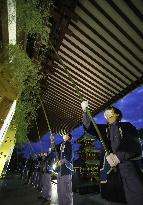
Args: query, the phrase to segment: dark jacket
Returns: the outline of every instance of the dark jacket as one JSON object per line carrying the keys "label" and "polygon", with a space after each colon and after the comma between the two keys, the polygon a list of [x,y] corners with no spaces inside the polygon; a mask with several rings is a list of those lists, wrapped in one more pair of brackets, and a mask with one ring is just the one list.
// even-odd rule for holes
{"label": "dark jacket", "polygon": [[[111,125],[97,125],[103,137],[106,144],[110,151],[117,155],[118,159],[119,157],[120,162],[124,162],[127,160],[132,159],[141,155],[142,152],[140,142],[139,144],[138,138],[138,134],[136,129],[131,123],[127,122],[116,122]],[[90,121],[90,120],[85,112],[83,115],[83,124],[85,131],[94,136],[98,139],[98,136],[93,125]]]}
{"label": "dark jacket", "polygon": [[[108,147],[112,153],[116,154],[120,161],[119,165],[117,166],[117,170],[119,170],[120,175],[122,183],[123,183],[123,189],[125,192],[126,200],[129,205],[142,205],[143,199],[143,179],[135,158],[141,156],[142,150],[141,151],[141,146],[138,140],[137,130],[136,129],[131,123],[127,122],[116,122],[110,125],[105,125],[103,129],[100,129],[102,135]],[[91,134],[96,136],[98,138],[97,134],[91,122],[86,113],[84,113],[83,116],[83,124],[86,131]],[[105,191],[109,192],[108,197],[110,193],[109,189],[110,187],[108,186],[108,190]],[[110,197],[111,197],[116,194],[111,194]],[[113,200],[110,198],[108,198],[108,200]],[[114,192],[115,189],[111,190]],[[108,184],[108,180],[107,183]]]}

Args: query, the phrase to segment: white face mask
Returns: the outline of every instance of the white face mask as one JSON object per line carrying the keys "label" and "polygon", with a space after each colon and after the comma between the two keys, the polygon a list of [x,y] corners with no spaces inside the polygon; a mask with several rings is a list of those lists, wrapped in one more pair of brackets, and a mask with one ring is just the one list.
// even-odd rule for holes
{"label": "white face mask", "polygon": [[106,110],[104,113],[104,117],[107,119],[116,115],[114,112],[113,108],[112,110]]}
{"label": "white face mask", "polygon": [[68,135],[63,135],[63,140],[65,140],[67,136]]}
{"label": "white face mask", "polygon": [[114,116],[115,118],[115,116],[119,116],[119,115],[115,113],[113,109],[109,110],[107,110],[104,112],[104,116],[107,120],[108,119]]}

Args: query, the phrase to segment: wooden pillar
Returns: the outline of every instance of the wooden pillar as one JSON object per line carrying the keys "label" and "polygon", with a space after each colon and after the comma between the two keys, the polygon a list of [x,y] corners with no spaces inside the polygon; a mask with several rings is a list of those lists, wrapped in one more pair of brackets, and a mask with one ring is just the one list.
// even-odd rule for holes
{"label": "wooden pillar", "polygon": [[0,130],[2,126],[7,115],[12,104],[12,101],[5,97],[3,97],[0,102]]}

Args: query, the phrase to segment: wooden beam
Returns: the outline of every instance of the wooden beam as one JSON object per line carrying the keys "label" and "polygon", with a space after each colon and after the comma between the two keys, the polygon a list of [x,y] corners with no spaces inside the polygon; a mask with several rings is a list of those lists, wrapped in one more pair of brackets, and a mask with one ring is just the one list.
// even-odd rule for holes
{"label": "wooden beam", "polygon": [[5,50],[5,46],[9,43],[9,39],[8,26],[8,16],[7,1],[5,0],[1,0],[0,3],[0,60],[1,64],[5,59],[3,56],[4,50]]}

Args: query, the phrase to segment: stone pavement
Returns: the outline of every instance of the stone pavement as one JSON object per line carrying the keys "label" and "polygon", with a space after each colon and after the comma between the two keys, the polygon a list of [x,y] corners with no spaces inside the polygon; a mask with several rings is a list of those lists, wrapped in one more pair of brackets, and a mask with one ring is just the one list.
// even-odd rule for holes
{"label": "stone pavement", "polygon": [[[41,201],[37,199],[39,195],[38,191],[36,191],[32,185],[24,185],[19,176],[13,175],[15,176],[8,176],[4,181],[0,180],[0,205],[42,205]],[[120,205],[122,204],[114,203],[110,203],[102,199],[101,200],[100,194],[93,194],[79,195],[78,193],[74,193],[74,205]],[[57,198],[57,193],[56,184],[52,184],[52,198],[51,205],[58,205]]]}

